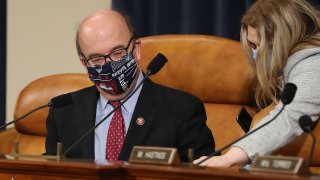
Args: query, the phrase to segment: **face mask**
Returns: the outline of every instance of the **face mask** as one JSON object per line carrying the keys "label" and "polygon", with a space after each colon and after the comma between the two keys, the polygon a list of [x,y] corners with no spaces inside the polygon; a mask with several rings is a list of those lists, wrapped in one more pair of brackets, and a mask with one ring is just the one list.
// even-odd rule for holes
{"label": "face mask", "polygon": [[252,57],[255,61],[257,58],[257,50],[258,52],[257,48],[255,49],[252,48]]}
{"label": "face mask", "polygon": [[131,52],[119,59],[118,61],[114,61],[108,62],[101,66],[91,66],[87,67],[87,68],[89,75],[90,80],[95,83],[96,86],[98,86],[108,93],[115,94],[120,94],[124,92],[129,88],[133,81],[136,75],[137,68],[137,64],[133,57]]}

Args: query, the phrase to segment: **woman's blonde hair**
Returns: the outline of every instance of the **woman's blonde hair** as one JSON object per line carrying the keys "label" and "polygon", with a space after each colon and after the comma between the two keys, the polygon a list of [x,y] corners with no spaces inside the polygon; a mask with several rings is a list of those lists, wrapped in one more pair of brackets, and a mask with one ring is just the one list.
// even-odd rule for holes
{"label": "woman's blonde hair", "polygon": [[[283,76],[283,70],[289,56],[298,51],[307,48],[318,46],[320,46],[320,12],[313,8],[309,3],[304,0],[259,0],[243,15],[241,22],[241,43],[245,53],[251,64],[256,75],[258,82],[255,95],[256,102],[258,107],[262,108],[272,103],[277,103],[282,86]],[[256,29],[260,38],[260,44],[258,50],[258,55],[256,61],[252,59],[252,51],[250,43],[247,38],[248,32],[248,25]]]}

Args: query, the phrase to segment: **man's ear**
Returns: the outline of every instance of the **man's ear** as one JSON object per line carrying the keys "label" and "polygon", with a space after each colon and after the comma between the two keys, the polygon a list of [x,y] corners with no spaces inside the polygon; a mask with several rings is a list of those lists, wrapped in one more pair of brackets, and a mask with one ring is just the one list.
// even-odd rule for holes
{"label": "man's ear", "polygon": [[140,50],[141,46],[141,42],[138,38],[135,42],[134,56],[137,61],[139,61],[141,57],[141,51]]}
{"label": "man's ear", "polygon": [[79,56],[80,61],[84,67],[86,69],[87,69],[87,65],[85,61],[80,57]]}

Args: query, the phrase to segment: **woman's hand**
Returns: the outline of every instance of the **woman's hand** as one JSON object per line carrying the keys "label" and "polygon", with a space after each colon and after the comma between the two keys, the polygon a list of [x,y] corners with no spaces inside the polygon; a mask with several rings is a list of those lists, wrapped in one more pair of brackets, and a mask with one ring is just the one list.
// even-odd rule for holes
{"label": "woman's hand", "polygon": [[[200,164],[200,166],[221,167],[230,167],[236,164],[239,164],[247,162],[249,160],[246,154],[241,148],[237,147],[232,147],[226,154],[219,156],[214,156],[205,161]],[[207,156],[203,156],[196,160],[192,162],[195,164],[197,164],[206,158],[207,158]]]}
{"label": "woman's hand", "polygon": [[[223,156],[213,156],[207,160],[201,163],[200,166],[204,166],[219,167],[230,167],[232,164],[231,163],[225,155],[221,155]],[[206,158],[207,158],[207,156],[203,156],[193,162],[195,164],[197,164]]]}

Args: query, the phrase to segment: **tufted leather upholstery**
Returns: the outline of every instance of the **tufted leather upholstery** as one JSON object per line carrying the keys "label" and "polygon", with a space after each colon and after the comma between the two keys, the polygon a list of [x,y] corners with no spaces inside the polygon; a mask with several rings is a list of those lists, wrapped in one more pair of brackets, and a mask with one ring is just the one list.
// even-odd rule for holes
{"label": "tufted leather upholstery", "polygon": [[[151,77],[152,80],[161,84],[188,92],[198,97],[204,102],[208,118],[207,123],[211,129],[216,141],[216,148],[219,149],[244,133],[236,122],[235,118],[241,107],[246,106],[251,114],[255,114],[253,95],[253,76],[241,50],[239,42],[219,37],[202,35],[162,35],[141,38],[141,59],[139,62],[140,67],[145,70],[147,65],[154,56],[159,52],[163,53],[168,59],[168,62],[158,74]],[[47,103],[54,96],[92,85],[85,74],[59,74],[41,78],[30,83],[26,88],[21,91],[16,105],[14,117],[18,117],[36,107]],[[12,136],[17,136],[20,143],[20,153],[36,154],[40,154],[44,152],[44,138],[46,133],[45,122],[48,111],[48,109],[43,109],[31,115],[25,119],[15,124],[16,131],[12,130]],[[9,153],[7,148],[6,152],[0,151],[0,153]]]}
{"label": "tufted leather upholstery", "polygon": [[220,37],[201,35],[162,35],[160,36],[147,37],[141,39],[142,43],[142,58],[140,63],[142,67],[146,67],[150,60],[159,52],[163,54],[168,58],[168,62],[159,73],[152,77],[153,80],[161,84],[188,92],[200,98],[204,103],[208,119],[207,124],[212,131],[215,139],[216,149],[219,149],[225,145],[243,134],[242,130],[235,120],[237,114],[242,106],[246,106],[251,115],[255,115],[253,93],[253,76],[242,52],[239,42]]}

